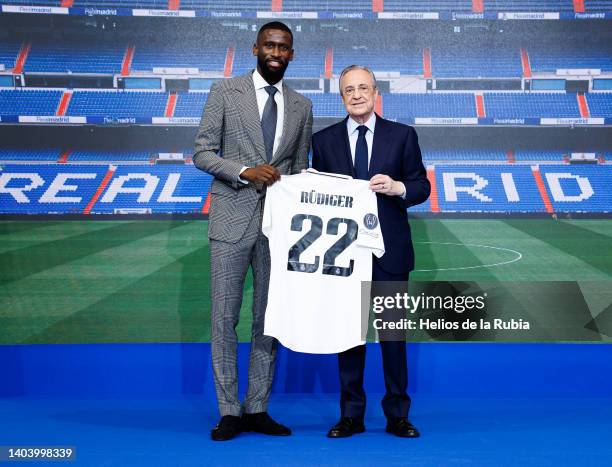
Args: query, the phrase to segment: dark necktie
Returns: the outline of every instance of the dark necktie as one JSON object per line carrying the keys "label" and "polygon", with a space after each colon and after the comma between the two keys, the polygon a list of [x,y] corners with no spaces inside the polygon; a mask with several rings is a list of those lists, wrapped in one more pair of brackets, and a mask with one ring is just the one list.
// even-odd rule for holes
{"label": "dark necktie", "polygon": [[356,177],[357,179],[368,180],[368,149],[367,142],[365,138],[365,135],[368,129],[365,125],[361,125],[357,128],[359,132],[357,140],[355,152],[355,160],[354,165]]}
{"label": "dark necktie", "polygon": [[272,159],[277,120],[277,105],[274,99],[274,96],[277,91],[277,88],[273,86],[266,86],[265,89],[269,96],[264,107],[261,122],[263,136],[267,160],[269,163]]}

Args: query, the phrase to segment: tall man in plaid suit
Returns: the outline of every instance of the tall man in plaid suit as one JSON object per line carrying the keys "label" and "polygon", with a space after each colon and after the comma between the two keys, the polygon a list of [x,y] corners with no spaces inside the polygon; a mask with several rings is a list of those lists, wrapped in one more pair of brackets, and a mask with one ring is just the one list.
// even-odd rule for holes
{"label": "tall man in plaid suit", "polygon": [[[267,238],[260,232],[266,187],[279,180],[281,174],[295,174],[306,168],[312,129],[312,103],[282,82],[285,70],[293,57],[293,35],[285,23],[273,22],[260,27],[252,54],[257,57],[257,69],[242,76],[218,82],[211,89],[197,135],[193,161],[198,168],[213,175],[209,221],[209,233],[211,258],[212,332],[212,353],[214,377],[221,420],[211,433],[212,440],[229,440],[242,431],[255,431],[272,435],[290,435],[291,431],[271,418],[266,411],[273,378],[277,341],[263,333],[270,269],[270,256]],[[243,406],[238,398],[237,364],[236,359],[237,341],[236,328],[239,318],[244,281],[250,264],[253,274],[253,316],[248,388]]]}

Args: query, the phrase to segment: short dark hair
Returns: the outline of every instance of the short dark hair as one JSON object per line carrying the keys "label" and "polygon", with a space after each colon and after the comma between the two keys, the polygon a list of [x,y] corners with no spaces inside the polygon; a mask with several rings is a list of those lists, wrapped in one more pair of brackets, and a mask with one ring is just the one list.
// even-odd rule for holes
{"label": "short dark hair", "polygon": [[293,34],[290,28],[285,24],[279,21],[272,21],[274,22],[269,22],[263,25],[258,31],[257,35],[257,39],[259,39],[260,35],[266,30],[272,29],[281,30],[287,32],[290,36],[293,43]]}

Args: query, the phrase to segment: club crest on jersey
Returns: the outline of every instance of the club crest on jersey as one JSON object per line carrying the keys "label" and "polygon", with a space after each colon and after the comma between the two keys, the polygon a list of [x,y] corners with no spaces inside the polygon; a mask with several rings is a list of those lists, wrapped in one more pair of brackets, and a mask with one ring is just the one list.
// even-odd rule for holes
{"label": "club crest on jersey", "polygon": [[378,218],[375,214],[371,213],[367,213],[363,218],[363,222],[366,228],[370,230],[371,230],[375,229],[378,225]]}

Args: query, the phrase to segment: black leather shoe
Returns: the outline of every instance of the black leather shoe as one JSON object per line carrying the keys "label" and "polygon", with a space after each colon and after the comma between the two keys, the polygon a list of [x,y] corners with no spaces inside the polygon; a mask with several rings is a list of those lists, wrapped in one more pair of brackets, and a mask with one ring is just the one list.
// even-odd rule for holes
{"label": "black leather shoe", "polygon": [[388,420],[386,428],[386,432],[393,434],[399,437],[408,438],[416,438],[420,436],[418,429],[406,418],[400,417],[402,418],[396,418],[392,420]]}
{"label": "black leather shoe", "polygon": [[352,436],[354,434],[362,433],[366,430],[362,419],[346,417],[342,417],[338,423],[331,428],[327,434],[327,438],[344,438]]}
{"label": "black leather shoe", "polygon": [[219,423],[215,426],[211,432],[211,436],[212,440],[217,441],[224,441],[232,439],[241,432],[241,419],[237,416],[227,415],[222,417]]}
{"label": "black leather shoe", "polygon": [[242,417],[242,430],[244,431],[261,433],[263,434],[277,436],[287,436],[291,435],[291,430],[287,427],[273,420],[267,412],[259,412],[261,413],[249,414],[245,413]]}

